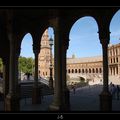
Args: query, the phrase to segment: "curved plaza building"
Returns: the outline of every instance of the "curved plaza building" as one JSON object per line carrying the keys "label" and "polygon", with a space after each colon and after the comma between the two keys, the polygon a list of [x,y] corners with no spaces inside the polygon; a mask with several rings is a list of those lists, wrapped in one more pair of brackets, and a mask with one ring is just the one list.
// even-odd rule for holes
{"label": "curved plaza building", "polygon": [[[86,80],[92,81],[94,83],[100,83],[98,82],[102,81],[103,76],[103,61],[102,56],[97,56],[87,57],[79,58],[75,57],[75,54],[73,54],[71,58],[67,58],[67,67],[66,71],[68,76],[69,74],[70,78],[75,78],[82,77]],[[38,68],[39,72],[39,76],[47,78],[51,77],[50,76],[50,50],[49,39],[48,30],[45,30],[45,31],[42,37],[41,42],[41,50],[39,54],[39,59],[38,63],[39,67]],[[113,83],[119,84],[120,71],[120,44],[111,45],[111,43],[108,47],[108,56],[109,64],[108,62],[109,74],[109,82],[113,81]],[[52,62],[54,68],[54,60],[53,55],[52,54]],[[54,69],[53,70],[53,75],[54,73]]]}

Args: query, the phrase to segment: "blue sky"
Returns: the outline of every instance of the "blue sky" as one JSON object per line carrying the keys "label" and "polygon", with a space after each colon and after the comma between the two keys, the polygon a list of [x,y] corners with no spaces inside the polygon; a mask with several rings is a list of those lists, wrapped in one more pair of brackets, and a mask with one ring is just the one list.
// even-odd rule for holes
{"label": "blue sky", "polygon": [[[67,51],[67,57],[71,57],[73,53],[77,57],[84,57],[93,56],[102,55],[102,47],[99,40],[98,31],[98,27],[96,22],[95,19],[89,16],[87,16],[79,19],[75,22],[70,31],[69,37],[70,41],[69,43],[69,47]],[[110,33],[111,31],[110,38],[110,43],[113,44],[120,43],[120,10],[113,16],[110,26]],[[21,48],[21,56],[29,57],[33,57],[34,59],[34,55],[32,49],[32,38],[30,34],[29,33],[25,35],[22,41]],[[50,27],[48,31],[49,32],[49,36],[53,36],[51,37],[54,38],[53,31],[52,27],[51,29]]]}

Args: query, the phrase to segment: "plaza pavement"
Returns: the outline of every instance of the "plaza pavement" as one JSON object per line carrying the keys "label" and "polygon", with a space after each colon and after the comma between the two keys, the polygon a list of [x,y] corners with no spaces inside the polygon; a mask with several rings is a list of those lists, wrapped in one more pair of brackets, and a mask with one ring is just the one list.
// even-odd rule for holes
{"label": "plaza pavement", "polygon": [[[99,109],[99,94],[101,93],[102,89],[102,85],[95,85],[91,86],[87,86],[82,88],[77,88],[76,91],[75,95],[71,89],[70,93],[70,97],[71,111],[79,112],[83,111],[81,112],[96,112],[96,111],[100,112]],[[20,103],[21,103],[20,106],[20,110],[21,112],[28,111],[26,112],[31,111],[44,112],[48,112],[48,108],[51,103],[52,103],[53,95],[47,95],[49,96],[44,96],[44,98],[42,100],[42,104],[32,105],[32,100],[31,98],[27,99],[22,99]],[[120,100],[114,99],[112,101],[112,111],[120,113]],[[0,102],[0,110],[3,111],[3,102]]]}

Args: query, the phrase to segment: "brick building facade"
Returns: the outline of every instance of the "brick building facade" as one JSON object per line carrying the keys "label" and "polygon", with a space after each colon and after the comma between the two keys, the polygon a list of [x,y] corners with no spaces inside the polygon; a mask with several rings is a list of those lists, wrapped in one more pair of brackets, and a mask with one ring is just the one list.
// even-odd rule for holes
{"label": "brick building facade", "polygon": [[[82,76],[86,78],[87,79],[100,78],[100,79],[102,78],[103,70],[103,63],[102,56],[87,57],[81,58],[76,58],[74,54],[71,58],[67,58],[67,69],[66,71],[69,76],[72,77]],[[46,30],[43,35],[42,37],[41,44],[41,50],[39,56],[39,61],[38,66],[39,64],[38,71],[39,69],[39,74],[41,77],[45,77],[49,78],[50,74],[50,68],[49,70],[50,64],[50,48],[49,41],[48,30]],[[120,44],[115,44],[117,45],[109,45],[108,48],[108,60],[109,76],[114,76],[118,78],[120,77]],[[53,73],[54,75],[54,70]],[[54,61],[54,59],[52,60]],[[54,64],[54,62],[52,63]],[[54,67],[54,65],[52,66]]]}

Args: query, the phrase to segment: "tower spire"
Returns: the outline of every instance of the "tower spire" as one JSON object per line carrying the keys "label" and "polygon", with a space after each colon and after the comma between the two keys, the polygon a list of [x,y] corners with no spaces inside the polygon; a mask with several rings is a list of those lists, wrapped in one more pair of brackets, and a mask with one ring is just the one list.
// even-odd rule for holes
{"label": "tower spire", "polygon": [[45,47],[50,47],[49,44],[49,40],[48,29],[46,29],[42,36],[41,42],[41,46],[42,48]]}
{"label": "tower spire", "polygon": [[39,67],[38,65],[39,75],[42,77],[48,77],[50,74],[50,69],[49,71],[50,64],[49,66],[50,62],[50,49],[49,40],[48,29],[46,29],[43,34],[42,36],[41,43],[41,48],[39,56]]}
{"label": "tower spire", "polygon": [[44,33],[44,35],[47,35],[48,37],[48,29],[46,29]]}

